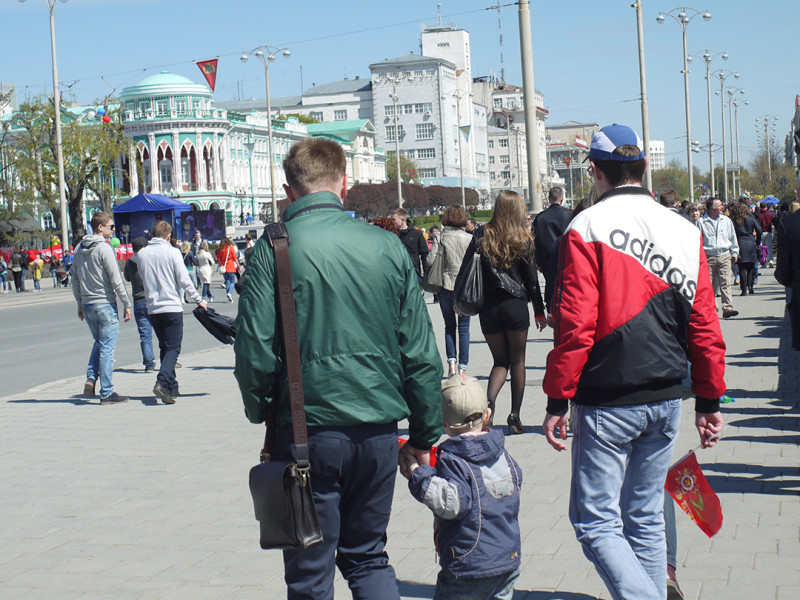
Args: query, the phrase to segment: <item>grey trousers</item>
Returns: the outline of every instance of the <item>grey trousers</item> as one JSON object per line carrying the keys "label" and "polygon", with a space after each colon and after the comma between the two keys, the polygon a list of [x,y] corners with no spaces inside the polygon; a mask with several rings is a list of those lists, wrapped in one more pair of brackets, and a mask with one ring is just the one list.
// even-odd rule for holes
{"label": "grey trousers", "polygon": [[732,301],[732,296],[733,276],[731,255],[727,253],[720,256],[714,257],[708,257],[709,271],[712,283],[712,287],[719,290],[721,298],[723,313],[727,311],[733,310]]}

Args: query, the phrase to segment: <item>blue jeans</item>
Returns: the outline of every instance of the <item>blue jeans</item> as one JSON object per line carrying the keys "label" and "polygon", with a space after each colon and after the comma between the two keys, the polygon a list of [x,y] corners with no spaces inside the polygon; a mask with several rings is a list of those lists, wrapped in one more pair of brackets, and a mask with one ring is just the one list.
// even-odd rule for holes
{"label": "blue jeans", "polygon": [[212,297],[210,289],[210,284],[206,283],[202,283],[202,297],[205,298],[211,299]]}
{"label": "blue jeans", "polygon": [[663,509],[664,484],[680,422],[680,398],[643,405],[619,407],[598,407],[576,404],[572,450],[572,477],[569,513],[577,538],[582,544],[584,553],[593,564],[614,599],[661,600],[666,599],[666,551]]}
{"label": "blue jeans", "polygon": [[520,574],[519,568],[511,572],[490,577],[475,579],[457,579],[443,569],[439,573],[433,600],[511,600],[513,596],[515,583]]}
{"label": "blue jeans", "polygon": [[94,338],[94,344],[90,356],[86,376],[99,382],[100,386],[99,393],[101,400],[111,395],[113,391],[112,377],[113,373],[114,353],[119,331],[117,308],[115,304],[102,303],[100,304],[82,304],[83,316]]}
{"label": "blue jeans", "polygon": [[[454,312],[454,296],[453,291],[443,290],[438,295],[439,302],[445,325],[445,340],[446,352],[448,361],[454,361],[458,358],[458,369],[466,369],[469,361],[470,329],[470,317],[458,315]],[[458,328],[458,357],[456,353],[456,324]]]}
{"label": "blue jeans", "polygon": [[34,279],[34,289],[38,291],[40,291],[41,290],[40,279]]}
{"label": "blue jeans", "polygon": [[0,283],[2,283],[2,291],[10,291],[11,286],[10,285],[7,280],[8,276],[8,272],[5,273],[7,274],[0,274]]}
{"label": "blue jeans", "polygon": [[236,273],[224,273],[223,275],[226,292],[228,294],[233,294],[235,288],[234,288],[236,281]]}
{"label": "blue jeans", "polygon": [[176,396],[179,388],[176,378],[175,371],[177,360],[181,350],[183,331],[183,312],[169,312],[165,313],[148,314],[148,318],[159,341],[160,359],[160,368],[156,379],[158,384]]}
{"label": "blue jeans", "polygon": [[134,304],[133,310],[140,340],[140,344],[143,361],[143,365],[147,368],[154,368],[155,365],[152,341],[153,330],[148,317],[146,306],[146,302],[142,301]]}
{"label": "blue jeans", "polygon": [[[308,427],[308,434],[313,494],[324,542],[306,550],[288,550],[283,553],[288,600],[333,600],[335,566],[347,581],[354,600],[400,600],[399,592],[394,571],[385,552],[386,532],[390,515],[397,468],[398,449],[396,423],[380,425],[369,424],[346,427]],[[279,459],[288,460],[293,456],[292,427],[281,427],[277,439]]]}
{"label": "blue jeans", "polygon": [[52,268],[51,268],[50,272],[52,279],[53,283],[53,287],[58,287],[57,270]]}

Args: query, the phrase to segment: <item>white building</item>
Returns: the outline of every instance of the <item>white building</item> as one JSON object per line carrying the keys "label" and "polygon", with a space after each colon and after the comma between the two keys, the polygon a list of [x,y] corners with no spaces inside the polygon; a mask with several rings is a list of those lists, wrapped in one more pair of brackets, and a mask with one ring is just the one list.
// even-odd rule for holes
{"label": "white building", "polygon": [[[489,160],[490,182],[492,189],[512,189],[529,201],[528,181],[527,142],[526,136],[524,103],[522,87],[500,82],[488,77],[481,77],[473,79],[472,88],[474,102],[488,106],[487,115],[489,126]],[[536,117],[539,145],[539,177],[547,179],[548,170],[545,122],[549,112],[544,107],[543,95],[535,90]]]}
{"label": "white building", "polygon": [[650,140],[649,143],[650,163],[649,167],[651,171],[660,170],[666,168],[665,147],[665,142],[662,140]]}

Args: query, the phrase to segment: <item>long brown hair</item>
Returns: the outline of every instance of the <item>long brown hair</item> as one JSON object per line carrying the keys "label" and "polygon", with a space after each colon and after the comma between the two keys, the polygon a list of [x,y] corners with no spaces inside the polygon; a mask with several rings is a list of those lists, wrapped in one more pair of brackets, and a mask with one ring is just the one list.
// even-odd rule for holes
{"label": "long brown hair", "polygon": [[735,224],[741,226],[745,224],[748,214],[751,214],[748,206],[742,203],[737,201],[732,204],[730,210],[730,215]]}
{"label": "long brown hair", "polygon": [[532,233],[526,228],[526,214],[525,203],[520,195],[511,191],[501,191],[496,198],[492,219],[484,226],[480,250],[492,263],[497,269],[508,269],[519,259],[529,260],[532,255],[534,244]]}

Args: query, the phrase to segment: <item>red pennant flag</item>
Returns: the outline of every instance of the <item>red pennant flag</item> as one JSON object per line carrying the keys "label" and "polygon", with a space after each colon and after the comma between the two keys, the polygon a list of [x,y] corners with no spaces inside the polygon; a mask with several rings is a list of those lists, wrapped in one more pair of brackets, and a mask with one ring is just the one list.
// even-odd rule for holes
{"label": "red pennant flag", "polygon": [[205,77],[213,93],[215,85],[216,80],[218,59],[212,59],[208,60],[196,62],[196,63]]}
{"label": "red pennant flag", "polygon": [[705,478],[697,461],[694,451],[691,451],[668,471],[665,488],[677,503],[704,532],[708,537],[712,537],[720,530],[723,520],[723,516],[719,499]]}

